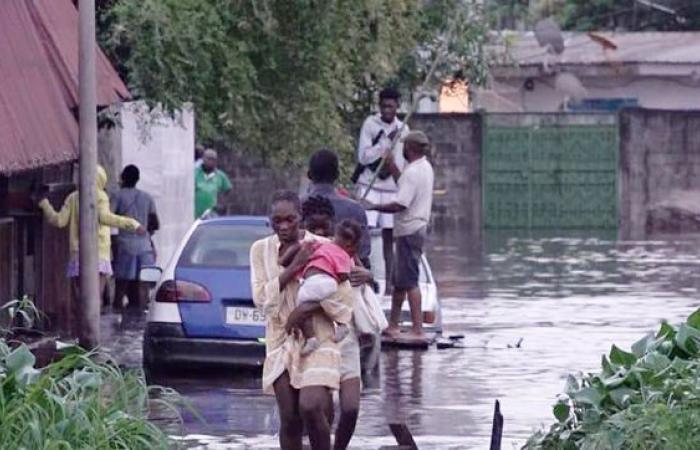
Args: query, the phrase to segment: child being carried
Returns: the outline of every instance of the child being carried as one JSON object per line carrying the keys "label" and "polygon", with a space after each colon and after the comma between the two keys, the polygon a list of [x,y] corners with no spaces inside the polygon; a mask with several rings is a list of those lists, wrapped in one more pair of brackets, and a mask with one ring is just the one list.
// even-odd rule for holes
{"label": "child being carried", "polygon": [[[336,294],[340,283],[348,281],[355,257],[362,235],[361,225],[352,220],[343,220],[336,225],[333,241],[313,244],[314,251],[304,268],[300,271],[301,284],[298,292],[297,303],[320,302],[329,298]],[[315,335],[312,316],[305,320],[300,328],[305,341],[300,355],[305,356],[319,348],[321,343]],[[289,265],[302,245],[296,244],[287,249],[280,259],[280,264],[285,267]],[[334,341],[339,342],[343,340],[349,332],[348,323],[336,323]]]}

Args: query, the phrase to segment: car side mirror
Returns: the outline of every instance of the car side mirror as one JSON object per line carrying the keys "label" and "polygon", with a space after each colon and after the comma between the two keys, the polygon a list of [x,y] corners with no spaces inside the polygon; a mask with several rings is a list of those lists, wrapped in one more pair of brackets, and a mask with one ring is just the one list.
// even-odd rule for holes
{"label": "car side mirror", "polygon": [[163,271],[160,267],[153,266],[142,267],[139,273],[139,280],[146,283],[155,284],[159,281],[162,275]]}

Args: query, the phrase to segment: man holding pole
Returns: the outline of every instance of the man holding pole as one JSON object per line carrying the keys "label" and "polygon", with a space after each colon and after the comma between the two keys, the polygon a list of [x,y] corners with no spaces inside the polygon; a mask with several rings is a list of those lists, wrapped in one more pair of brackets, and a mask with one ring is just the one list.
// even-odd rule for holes
{"label": "man holding pole", "polygon": [[[394,88],[384,88],[379,95],[379,113],[368,117],[362,126],[358,146],[358,164],[353,175],[353,179],[357,187],[357,197],[376,204],[387,204],[395,201],[397,190],[397,185],[390,173],[387,166],[381,164],[382,158],[388,153],[392,153],[394,164],[401,171],[405,164],[402,150],[403,146],[399,141],[392,149],[393,142],[399,134],[403,137],[407,135],[409,131],[408,127],[396,117],[400,102],[400,93]],[[378,228],[382,229],[383,252],[387,277],[386,293],[391,295],[392,291],[391,275],[393,271],[393,238],[394,220],[393,215],[375,211],[367,211],[368,227],[373,228]]]}
{"label": "man holding pole", "polygon": [[393,279],[394,289],[389,324],[385,334],[393,338],[399,337],[399,322],[403,300],[408,297],[413,327],[408,339],[421,341],[426,339],[422,327],[421,292],[418,284],[420,261],[431,213],[434,181],[433,169],[427,158],[430,150],[430,144],[426,135],[420,131],[411,131],[403,140],[403,155],[407,163],[401,171],[391,155],[387,155],[384,165],[398,184],[398,191],[393,200],[387,203],[376,204],[365,200],[364,205],[367,210],[395,215],[394,235],[396,239],[396,266]]}

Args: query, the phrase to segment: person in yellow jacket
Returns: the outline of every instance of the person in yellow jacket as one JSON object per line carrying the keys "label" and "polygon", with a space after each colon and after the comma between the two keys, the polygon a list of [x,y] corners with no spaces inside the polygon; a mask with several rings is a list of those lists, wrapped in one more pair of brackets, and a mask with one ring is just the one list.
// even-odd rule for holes
{"label": "person in yellow jacket", "polygon": [[[98,255],[100,279],[100,292],[104,291],[107,279],[112,274],[111,259],[111,227],[143,233],[147,233],[145,229],[138,221],[131,218],[114,214],[110,211],[109,198],[104,189],[107,182],[107,174],[103,167],[98,165],[96,175],[96,207],[98,218]],[[73,303],[76,308],[78,307],[79,291],[79,276],[80,272],[79,261],[79,195],[77,190],[68,195],[61,209],[57,211],[53,208],[49,201],[45,198],[40,201],[38,206],[43,212],[45,218],[50,224],[59,228],[69,227],[69,234],[70,256],[66,273],[71,280],[71,284],[75,301]]]}

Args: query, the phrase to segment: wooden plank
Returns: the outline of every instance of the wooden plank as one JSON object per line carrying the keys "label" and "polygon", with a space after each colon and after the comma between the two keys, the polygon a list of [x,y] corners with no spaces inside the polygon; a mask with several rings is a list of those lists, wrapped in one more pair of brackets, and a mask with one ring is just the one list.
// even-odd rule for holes
{"label": "wooden plank", "polygon": [[430,346],[431,342],[429,341],[419,341],[403,339],[390,338],[382,336],[382,347],[387,347],[403,349],[412,350],[428,350]]}
{"label": "wooden plank", "polygon": [[[69,254],[69,231],[67,227],[62,229],[55,228],[43,220],[38,220],[35,238],[36,251],[37,283],[37,305],[49,317],[48,329],[52,331],[69,332],[73,328],[73,334],[77,326],[72,319],[72,298],[70,282],[66,275],[66,270]],[[42,184],[61,183],[69,183],[71,179],[71,163],[42,169]],[[49,201],[57,208],[61,207],[69,192],[65,189],[48,192]]]}
{"label": "wooden plank", "polygon": [[15,253],[14,222],[11,218],[2,218],[0,221],[0,305],[12,300],[16,295],[15,291],[14,266]]}

